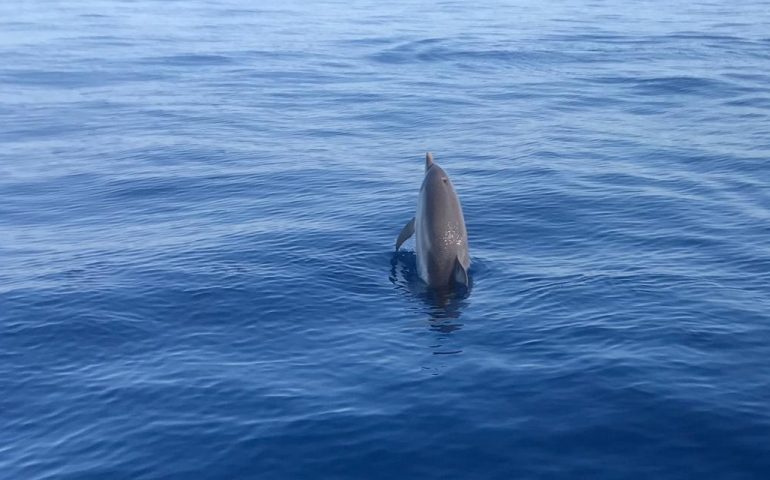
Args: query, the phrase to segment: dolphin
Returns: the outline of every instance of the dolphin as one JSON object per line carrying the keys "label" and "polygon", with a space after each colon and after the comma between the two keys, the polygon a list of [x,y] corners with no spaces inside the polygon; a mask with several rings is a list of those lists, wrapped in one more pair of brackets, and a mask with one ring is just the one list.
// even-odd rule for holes
{"label": "dolphin", "polygon": [[419,275],[430,287],[442,289],[455,285],[469,286],[469,277],[470,257],[468,251],[467,233],[460,201],[447,174],[433,159],[432,153],[427,152],[425,163],[425,173],[418,197],[416,214],[402,229],[396,241],[396,252],[410,236],[415,235],[415,250]]}

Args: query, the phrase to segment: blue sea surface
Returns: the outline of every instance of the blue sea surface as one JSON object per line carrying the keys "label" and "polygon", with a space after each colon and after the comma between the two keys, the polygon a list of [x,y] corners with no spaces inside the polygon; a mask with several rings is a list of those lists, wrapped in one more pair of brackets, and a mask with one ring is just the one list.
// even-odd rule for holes
{"label": "blue sea surface", "polygon": [[[763,479],[770,478],[770,4],[764,1],[662,1],[468,2],[282,1],[41,0],[0,5],[0,479]],[[453,179],[464,208],[473,265],[471,291],[442,297],[428,290],[416,277],[413,241],[395,255],[394,238],[414,213],[427,150]]]}

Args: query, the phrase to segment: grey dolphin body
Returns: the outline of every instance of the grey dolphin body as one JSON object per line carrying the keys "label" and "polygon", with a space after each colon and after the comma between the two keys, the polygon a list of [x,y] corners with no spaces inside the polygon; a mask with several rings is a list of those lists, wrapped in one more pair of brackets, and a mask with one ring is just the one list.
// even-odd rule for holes
{"label": "grey dolphin body", "polygon": [[410,237],[415,234],[415,249],[419,275],[430,287],[439,288],[459,284],[469,287],[468,272],[470,265],[466,227],[460,202],[452,183],[445,171],[433,161],[432,154],[426,153],[425,174],[418,198],[416,215],[401,231],[396,242],[396,250]]}

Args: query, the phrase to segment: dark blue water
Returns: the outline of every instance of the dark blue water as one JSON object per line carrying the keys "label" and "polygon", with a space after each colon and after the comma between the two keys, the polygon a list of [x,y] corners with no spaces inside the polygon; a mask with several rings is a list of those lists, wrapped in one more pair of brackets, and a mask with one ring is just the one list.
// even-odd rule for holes
{"label": "dark blue water", "polygon": [[[561,478],[752,479],[770,476],[770,6],[765,2],[565,2],[547,7],[538,2],[441,2],[51,1],[0,3],[0,443],[1,479],[394,479]],[[450,173],[464,206],[471,246],[473,287],[469,294],[440,299],[419,284],[413,252],[393,254],[394,237],[413,214],[426,150]]]}

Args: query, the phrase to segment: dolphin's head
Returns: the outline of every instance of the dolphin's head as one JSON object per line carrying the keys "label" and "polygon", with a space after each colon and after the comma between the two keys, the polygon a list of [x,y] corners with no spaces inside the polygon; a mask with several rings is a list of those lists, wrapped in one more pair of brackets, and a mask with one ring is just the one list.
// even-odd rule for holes
{"label": "dolphin's head", "polygon": [[451,284],[454,280],[468,286],[467,270],[470,264],[467,247],[467,234],[461,206],[453,185],[446,172],[433,160],[429,152],[426,156],[426,169],[420,192],[415,220],[416,250],[421,263],[421,276],[431,287],[439,287]]}
{"label": "dolphin's head", "polygon": [[433,161],[432,155],[429,152],[426,156],[425,174],[422,186],[422,190],[427,194],[429,200],[437,206],[447,204],[452,204],[457,203],[457,196],[452,183],[447,174],[438,164]]}
{"label": "dolphin's head", "polygon": [[433,162],[430,153],[426,159],[426,171],[421,188],[420,209],[420,222],[423,228],[429,229],[431,241],[435,248],[438,242],[449,244],[463,244],[467,243],[463,214],[459,199],[448,175],[437,163]]}
{"label": "dolphin's head", "polygon": [[432,154],[429,152],[426,153],[425,168],[426,173],[429,169],[434,163]]}

